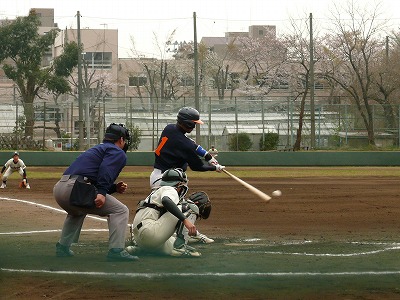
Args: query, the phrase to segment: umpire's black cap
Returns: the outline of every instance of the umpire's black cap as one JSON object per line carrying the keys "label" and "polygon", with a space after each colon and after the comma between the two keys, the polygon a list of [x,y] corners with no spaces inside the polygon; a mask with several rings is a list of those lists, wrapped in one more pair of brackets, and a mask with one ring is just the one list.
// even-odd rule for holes
{"label": "umpire's black cap", "polygon": [[130,140],[130,136],[129,131],[123,124],[121,124],[112,123],[107,127],[105,135],[105,139],[115,141],[122,137],[126,140]]}
{"label": "umpire's black cap", "polygon": [[128,129],[122,124],[111,123],[107,128],[106,131],[104,139],[105,140],[116,142],[121,136],[125,141],[125,144],[123,149],[126,153],[129,148],[130,148],[131,144],[131,137]]}

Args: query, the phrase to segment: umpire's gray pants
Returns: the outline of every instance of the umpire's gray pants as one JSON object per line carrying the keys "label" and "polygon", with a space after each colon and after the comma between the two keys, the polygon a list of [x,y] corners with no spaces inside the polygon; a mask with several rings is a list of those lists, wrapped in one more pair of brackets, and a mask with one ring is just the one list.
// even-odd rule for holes
{"label": "umpire's gray pants", "polygon": [[92,214],[107,217],[109,232],[109,249],[114,248],[125,248],[125,241],[127,226],[129,218],[129,211],[128,207],[112,196],[106,193],[106,199],[104,205],[100,208],[83,208],[70,205],[70,195],[76,179],[72,178],[68,175],[64,175],[55,185],[53,189],[53,194],[59,206],[65,210],[68,214],[65,220],[59,242],[63,245],[70,246],[73,242],[77,242],[79,237],[84,220],[87,214]]}

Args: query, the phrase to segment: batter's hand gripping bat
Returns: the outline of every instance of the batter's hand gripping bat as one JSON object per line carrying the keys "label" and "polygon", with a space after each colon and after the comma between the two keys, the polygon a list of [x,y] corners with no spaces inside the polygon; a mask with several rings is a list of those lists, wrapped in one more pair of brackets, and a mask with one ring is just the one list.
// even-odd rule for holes
{"label": "batter's hand gripping bat", "polygon": [[251,192],[258,196],[259,197],[263,200],[267,202],[271,201],[271,197],[258,189],[242,180],[229,172],[227,170],[223,169],[223,172],[244,186]]}

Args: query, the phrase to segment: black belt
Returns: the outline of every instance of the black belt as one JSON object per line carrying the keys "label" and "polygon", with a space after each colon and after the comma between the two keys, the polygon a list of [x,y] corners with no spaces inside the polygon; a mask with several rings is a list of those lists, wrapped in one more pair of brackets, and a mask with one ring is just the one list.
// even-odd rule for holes
{"label": "black belt", "polygon": [[157,206],[157,205],[150,203],[145,202],[144,201],[143,206],[147,207],[152,208],[160,212],[164,211],[164,208],[160,207]]}
{"label": "black belt", "polygon": [[92,183],[92,181],[87,177],[80,175],[69,175],[70,177],[68,178],[73,179],[75,179],[89,183]]}
{"label": "black belt", "polygon": [[136,227],[137,231],[138,230],[143,226],[142,222],[140,222]]}

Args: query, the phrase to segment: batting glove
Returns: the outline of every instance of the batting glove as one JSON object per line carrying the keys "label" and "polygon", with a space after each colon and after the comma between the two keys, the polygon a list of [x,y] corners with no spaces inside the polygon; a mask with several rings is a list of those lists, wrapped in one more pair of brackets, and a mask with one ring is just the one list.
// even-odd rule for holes
{"label": "batting glove", "polygon": [[218,172],[222,172],[225,168],[226,167],[219,164],[218,164],[216,165],[215,165],[217,173]]}
{"label": "batting glove", "polygon": [[217,160],[213,157],[209,160],[208,159],[208,163],[211,165],[218,165],[219,164]]}

